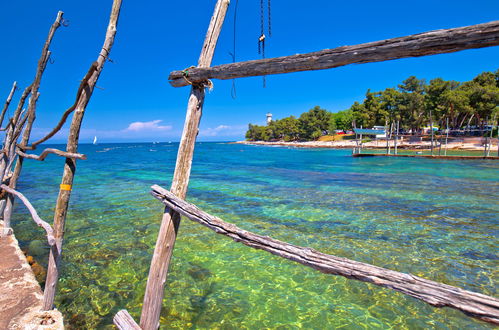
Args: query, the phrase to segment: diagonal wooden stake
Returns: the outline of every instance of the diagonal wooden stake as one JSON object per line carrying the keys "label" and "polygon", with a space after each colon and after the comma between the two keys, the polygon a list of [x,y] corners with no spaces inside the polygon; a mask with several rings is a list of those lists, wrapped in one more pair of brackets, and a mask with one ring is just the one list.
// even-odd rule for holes
{"label": "diagonal wooden stake", "polygon": [[[43,310],[50,310],[53,306],[56,288],[60,270],[59,265],[61,257],[65,223],[71,192],[73,182],[76,170],[76,159],[72,158],[66,158],[62,180],[54,214],[54,235],[57,243],[51,247],[44,293]],[[78,95],[76,105],[70,128],[67,145],[67,152],[73,154],[77,153],[80,130],[84,114],[93,92],[96,83],[112,48],[117,30],[117,25],[121,7],[122,0],[114,0],[112,7],[108,26],[104,43],[96,61],[91,66],[89,71],[93,72],[88,80],[83,92]]]}
{"label": "diagonal wooden stake", "polygon": [[[159,328],[159,319],[167,274],[180,222],[180,215],[166,208],[163,215],[160,229],[151,263],[140,321],[140,327],[145,330],[153,330]],[[185,199],[190,176],[193,154],[200,121],[205,94],[205,88],[204,83],[192,86],[187,109],[186,119],[177,157],[176,165],[171,190],[177,197]],[[198,62],[198,67],[210,67],[213,56],[230,0],[218,0],[208,30]]]}

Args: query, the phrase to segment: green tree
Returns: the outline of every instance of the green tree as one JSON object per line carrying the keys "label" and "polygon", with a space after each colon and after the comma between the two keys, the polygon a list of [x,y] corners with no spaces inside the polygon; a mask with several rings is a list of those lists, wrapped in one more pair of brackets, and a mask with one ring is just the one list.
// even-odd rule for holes
{"label": "green tree", "polygon": [[247,140],[252,141],[269,141],[271,138],[271,134],[270,130],[268,126],[262,126],[249,124],[248,130],[245,135]]}
{"label": "green tree", "polygon": [[351,111],[352,115],[353,121],[355,121],[355,126],[358,127],[362,126],[367,127],[368,127],[371,122],[372,122],[369,113],[367,112],[365,107],[363,103],[361,104],[358,102],[354,102],[354,103],[349,110]]}
{"label": "green tree", "polygon": [[[495,74],[491,72],[483,72],[470,81],[463,84],[463,88],[468,94],[470,107],[474,110],[472,116],[475,117],[477,125],[484,125],[484,120],[491,117],[499,104],[499,86],[498,88]],[[471,122],[470,118],[469,122]]]}
{"label": "green tree", "polygon": [[276,121],[271,122],[271,126],[273,131],[273,138],[286,141],[295,141],[299,139],[299,133],[298,120],[294,116],[290,116]]}
{"label": "green tree", "polygon": [[388,88],[381,92],[380,97],[380,111],[378,117],[377,124],[382,124],[378,121],[388,121],[389,123],[401,120],[401,115],[399,107],[402,97],[402,93],[393,88]]}
{"label": "green tree", "polygon": [[413,134],[419,130],[428,117],[425,110],[424,103],[425,80],[420,80],[413,75],[402,82],[398,87],[402,94],[400,99],[399,110],[401,114],[402,122],[402,127],[412,129]]}
{"label": "green tree", "polygon": [[347,110],[336,112],[338,113],[333,113],[331,117],[330,129],[330,133],[335,130],[337,129],[342,130],[348,130],[352,128],[353,114],[352,110],[351,109],[347,109]]}
{"label": "green tree", "polygon": [[332,114],[326,110],[319,107],[320,106],[315,106],[314,108],[309,110],[308,112],[302,113],[298,120],[298,124],[300,131],[300,138],[307,140],[314,140],[318,139],[321,135],[327,134]]}

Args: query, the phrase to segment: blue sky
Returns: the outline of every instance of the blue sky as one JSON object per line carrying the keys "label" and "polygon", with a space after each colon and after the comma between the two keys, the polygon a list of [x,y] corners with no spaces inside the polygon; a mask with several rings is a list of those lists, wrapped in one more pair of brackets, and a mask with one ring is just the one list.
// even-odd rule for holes
{"label": "blue sky", "polygon": [[[123,1],[117,36],[110,58],[115,62],[106,64],[86,113],[82,129],[81,142],[90,142],[96,134],[101,142],[150,141],[178,141],[183,127],[189,87],[175,88],[169,86],[167,79],[169,72],[196,64],[216,0],[172,1]],[[264,124],[266,112],[272,112],[275,119],[299,114],[317,105],[334,112],[348,108],[355,101],[362,101],[367,89],[378,90],[395,86],[410,75],[428,79],[439,77],[461,81],[469,80],[482,71],[496,71],[499,67],[499,46],[450,54],[342,67],[337,69],[269,76],[266,89],[262,85],[262,78],[245,78],[236,80],[237,98],[231,98],[231,81],[214,81],[214,90],[207,95],[201,125],[199,140],[242,140],[248,123]],[[1,1],[0,6],[0,34],[3,46],[0,55],[0,103],[4,102],[15,79],[22,88],[31,83],[43,43],[59,9],[70,24],[58,30],[51,47],[53,64],[49,64],[43,78],[33,137],[37,137],[50,130],[58,120],[62,112],[72,104],[80,81],[102,46],[112,0],[61,1],[28,1]],[[307,2],[291,0],[283,1],[273,0],[272,5],[272,37],[267,39],[266,57],[275,57],[373,41],[439,29],[482,23],[499,19],[499,0],[488,0],[352,1],[345,2],[320,0]],[[260,0],[239,0],[236,33],[236,61],[258,59],[257,40],[260,33]],[[234,8],[237,0],[232,0],[215,55],[213,65],[230,62],[234,35]],[[54,142],[66,141],[64,132],[57,136]]]}

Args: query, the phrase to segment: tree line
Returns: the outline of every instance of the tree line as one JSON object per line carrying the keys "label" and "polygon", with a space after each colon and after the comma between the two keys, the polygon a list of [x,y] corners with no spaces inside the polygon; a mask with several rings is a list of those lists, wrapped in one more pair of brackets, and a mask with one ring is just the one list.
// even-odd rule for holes
{"label": "tree line", "polygon": [[427,126],[432,122],[435,126],[444,127],[449,123],[449,128],[455,130],[471,126],[482,126],[493,119],[499,117],[499,69],[494,72],[482,72],[470,81],[460,82],[436,78],[427,83],[425,79],[419,79],[414,76],[409,77],[396,87],[373,93],[369,88],[362,103],[355,102],[349,109],[335,113],[330,112],[317,106],[302,114],[297,118],[293,116],[271,121],[268,125],[264,126],[250,124],[246,133],[246,139],[253,141],[282,140],[286,141],[315,140],[325,134],[333,134],[335,130],[351,130],[352,126],[368,128],[377,125],[383,126],[387,123],[399,121],[401,129],[415,134],[421,131],[422,127]]}

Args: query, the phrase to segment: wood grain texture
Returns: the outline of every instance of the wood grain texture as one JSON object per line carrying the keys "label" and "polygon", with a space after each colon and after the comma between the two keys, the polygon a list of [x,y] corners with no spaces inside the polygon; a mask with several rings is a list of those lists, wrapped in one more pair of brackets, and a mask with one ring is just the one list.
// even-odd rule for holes
{"label": "wood grain texture", "polygon": [[128,312],[127,310],[121,310],[114,316],[113,321],[114,325],[120,330],[141,330],[140,326],[139,326]]}
{"label": "wood grain texture", "polygon": [[251,247],[269,252],[277,256],[291,260],[328,274],[338,275],[384,287],[390,288],[425,302],[436,307],[450,307],[461,311],[468,315],[484,321],[499,324],[499,299],[436,282],[412,275],[391,270],[335,256],[325,254],[310,248],[297,246],[241,229],[234,224],[228,223],[199,209],[195,206],[177,197],[167,190],[155,184],[151,192],[154,197],[176,212],[213,230],[217,233],[231,237],[234,241],[239,242]]}
{"label": "wood grain texture", "polygon": [[180,87],[189,85],[188,81],[195,84],[211,79],[228,79],[286,73],[334,68],[350,64],[356,64],[378,62],[410,57],[416,57],[460,51],[470,49],[487,47],[499,45],[499,20],[487,23],[456,28],[432,31],[408,36],[378,41],[352,46],[346,46],[304,54],[227,64],[206,68],[189,68],[187,74],[181,70],[171,72],[169,78],[171,86]]}
{"label": "wood grain texture", "polygon": [[[150,267],[140,321],[141,329],[152,330],[159,328],[159,320],[164,292],[164,287],[173,250],[180,222],[180,216],[176,213],[165,209],[162,219]],[[190,176],[195,143],[199,128],[205,94],[205,84],[192,85],[187,108],[186,118],[178,152],[175,170],[171,191],[181,198],[185,198]],[[229,0],[218,0],[215,7],[209,26],[198,62],[198,67],[208,67],[211,63],[213,55],[229,4]]]}
{"label": "wood grain texture", "polygon": [[[76,159],[66,158],[63,174],[61,182],[61,186],[70,187],[70,189],[60,189],[54,214],[54,229],[56,241],[55,245],[51,247],[45,287],[43,309],[48,310],[52,309],[55,295],[56,286],[59,275],[59,264],[61,257],[65,223],[73,182],[76,170]],[[101,72],[112,48],[117,30],[117,26],[122,0],[114,0],[111,11],[108,27],[103,45],[96,61],[91,65],[92,75],[87,81],[82,93],[78,94],[78,98],[70,127],[66,151],[69,153],[77,153],[80,130],[85,111]]]}

